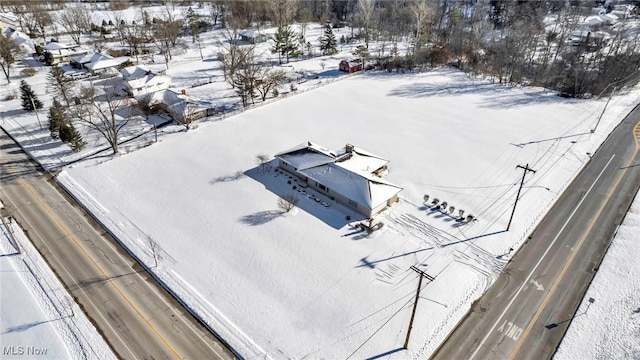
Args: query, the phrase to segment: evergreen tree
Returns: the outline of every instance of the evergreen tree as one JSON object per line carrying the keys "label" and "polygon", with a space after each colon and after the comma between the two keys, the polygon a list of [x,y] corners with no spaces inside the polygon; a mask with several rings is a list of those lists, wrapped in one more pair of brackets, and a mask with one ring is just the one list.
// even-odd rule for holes
{"label": "evergreen tree", "polygon": [[53,66],[47,76],[48,83],[47,86],[48,88],[54,96],[54,98],[63,98],[67,106],[70,105],[69,97],[71,93],[73,86],[73,81],[70,77],[65,76],[63,70],[57,66]]}
{"label": "evergreen tree", "polygon": [[290,57],[295,57],[299,56],[298,45],[295,41],[298,37],[295,32],[291,27],[287,25],[287,26],[279,26],[276,34],[274,46],[270,49],[272,53],[278,53],[279,57],[279,62],[282,63],[281,57],[282,55],[286,56],[286,62],[288,63]]}
{"label": "evergreen tree", "polygon": [[335,36],[332,31],[331,24],[327,21],[324,31],[324,35],[319,38],[320,44],[320,48],[323,55],[331,55],[337,53],[337,44]]}
{"label": "evergreen tree", "polygon": [[22,108],[27,111],[32,111],[43,108],[42,102],[37,98],[37,96],[30,86],[27,84],[25,80],[21,80],[20,90],[21,92]]}
{"label": "evergreen tree", "polygon": [[359,45],[352,53],[353,55],[358,56],[361,60],[362,64],[362,68],[364,71],[365,67],[365,59],[369,57],[370,55],[367,48],[363,45]]}
{"label": "evergreen tree", "polygon": [[187,11],[186,18],[189,27],[191,32],[192,38],[192,43],[195,43],[196,39],[199,35],[200,31],[199,26],[199,21],[198,16],[195,12],[190,6]]}
{"label": "evergreen tree", "polygon": [[48,116],[49,128],[50,133],[52,138],[56,139],[60,138],[60,128],[64,126],[65,124],[66,113],[65,113],[64,109],[57,99],[54,99],[52,107],[50,107]]}
{"label": "evergreen tree", "polygon": [[79,132],[75,128],[71,122],[65,122],[63,126],[59,128],[60,139],[71,147],[73,151],[78,152],[82,150],[86,144]]}
{"label": "evergreen tree", "polygon": [[51,66],[55,61],[53,54],[49,51],[45,51],[44,53],[45,63],[46,65]]}

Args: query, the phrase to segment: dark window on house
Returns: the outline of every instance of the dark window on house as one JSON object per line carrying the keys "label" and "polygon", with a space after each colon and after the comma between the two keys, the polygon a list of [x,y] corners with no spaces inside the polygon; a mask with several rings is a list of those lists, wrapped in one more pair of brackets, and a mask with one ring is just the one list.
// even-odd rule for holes
{"label": "dark window on house", "polygon": [[326,191],[327,189],[324,185],[320,184],[318,184],[318,186],[321,190],[325,190]]}

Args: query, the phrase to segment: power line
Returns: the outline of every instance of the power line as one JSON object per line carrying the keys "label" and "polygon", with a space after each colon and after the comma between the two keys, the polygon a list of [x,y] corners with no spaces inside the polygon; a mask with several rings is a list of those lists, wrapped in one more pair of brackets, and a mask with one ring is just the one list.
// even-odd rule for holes
{"label": "power line", "polygon": [[404,345],[404,349],[407,349],[414,319],[421,288],[422,280],[423,278],[427,278],[431,283],[435,278],[429,275],[425,272],[421,270],[414,266],[411,266],[410,269],[416,271],[419,275],[419,281],[413,308],[407,333],[407,336]]}
{"label": "power line", "polygon": [[535,173],[536,171],[530,168],[528,163],[524,167],[520,165],[519,165],[515,168],[522,168],[524,171],[516,197],[511,215],[507,226],[506,231],[508,231],[510,227],[511,221],[512,221],[519,198],[524,181],[527,172],[531,172]]}

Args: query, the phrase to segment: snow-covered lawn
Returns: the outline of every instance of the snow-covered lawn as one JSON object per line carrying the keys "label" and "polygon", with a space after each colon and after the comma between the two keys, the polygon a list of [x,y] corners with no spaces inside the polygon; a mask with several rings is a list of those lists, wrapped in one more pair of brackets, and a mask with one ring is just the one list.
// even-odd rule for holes
{"label": "snow-covered lawn", "polygon": [[0,222],[0,337],[1,359],[114,359],[116,358],[102,338],[50,269],[46,263],[18,226],[7,217],[4,222],[11,228],[22,252],[17,252],[7,228]]}
{"label": "snow-covered lawn", "polygon": [[[510,88],[471,79],[459,72],[445,69],[421,74],[372,73],[344,80],[228,118],[224,121],[202,124],[197,130],[165,136],[158,144],[102,163],[86,162],[69,167],[57,177],[135,253],[152,265],[153,261],[148,238],[160,244],[159,274],[186,302],[248,358],[264,354],[274,358],[357,358],[372,357],[402,348],[418,279],[409,266],[415,265],[437,279],[423,288],[409,350],[392,352],[391,358],[427,357],[495,278],[508,257],[509,247],[516,248],[613,127],[639,100],[638,90],[613,98],[595,134],[590,134],[607,99],[592,101],[567,100],[534,88]],[[348,142],[391,160],[387,180],[404,187],[400,202],[379,217],[385,227],[367,237],[344,219],[353,213],[333,202],[328,208],[304,197],[296,211],[282,215],[276,205],[278,196],[291,191],[283,176],[258,171],[255,156],[260,153],[273,154],[308,140],[336,150]],[[478,217],[478,222],[467,224],[422,204],[423,194],[437,197]],[[510,232],[504,232],[522,173],[516,166],[527,164],[538,172],[528,175]]]}
{"label": "snow-covered lawn", "polygon": [[640,268],[637,263],[640,255],[640,193],[638,193],[613,241],[568,330],[554,358],[559,360],[566,359],[640,359],[640,283]]}

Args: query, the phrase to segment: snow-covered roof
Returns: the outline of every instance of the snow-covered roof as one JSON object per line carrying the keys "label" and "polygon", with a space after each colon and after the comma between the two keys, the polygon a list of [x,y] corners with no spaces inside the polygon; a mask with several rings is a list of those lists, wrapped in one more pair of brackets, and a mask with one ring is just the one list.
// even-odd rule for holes
{"label": "snow-covered roof", "polygon": [[[180,114],[185,114],[186,111],[194,111],[200,109],[205,109],[206,107],[202,105],[198,98],[188,95],[184,95],[173,90],[168,89],[152,92],[150,103],[150,105],[159,104],[163,104],[171,111]],[[188,105],[192,105],[189,108]]]}
{"label": "snow-covered roof", "polygon": [[133,65],[120,70],[121,75],[122,74],[123,78],[128,80],[146,77],[147,76],[151,73],[151,71],[145,67],[141,65]]}
{"label": "snow-covered roof", "polygon": [[298,172],[326,186],[336,192],[360,204],[373,209],[382,204],[402,190],[402,188],[385,180],[373,173],[385,165],[390,161],[350,145],[345,146],[339,153],[335,154],[327,149],[311,142],[306,142],[280,153],[276,154],[275,157],[284,161],[296,168]]}
{"label": "snow-covered roof", "polygon": [[258,32],[253,30],[243,30],[239,32],[239,34],[240,36],[250,38],[256,38],[260,35],[262,35]]}
{"label": "snow-covered roof", "polygon": [[88,54],[82,55],[75,57],[70,60],[79,64],[85,64],[93,62],[95,62],[107,59],[112,59],[113,57],[106,55],[98,53],[92,53]]}
{"label": "snow-covered roof", "polygon": [[402,188],[385,181],[381,178],[374,178],[373,176],[365,177],[360,174],[351,171],[335,163],[330,163],[322,166],[318,166],[300,171],[302,173],[308,177],[324,185],[343,196],[369,208],[373,209],[382,204],[402,190]]}
{"label": "snow-covered roof", "polygon": [[35,46],[31,38],[26,34],[10,27],[9,27],[4,30],[3,34],[8,38],[14,41],[14,43],[20,47],[28,49],[31,53],[35,52]]}
{"label": "snow-covered roof", "polygon": [[141,77],[127,78],[125,79],[131,88],[135,89],[143,87],[147,85],[152,82],[160,82],[164,80],[168,83],[170,82],[170,78],[166,76],[158,75],[151,73],[147,73]]}
{"label": "snow-covered roof", "polygon": [[370,176],[372,172],[384,166],[390,162],[383,158],[356,147],[352,147],[350,150],[345,147],[340,152],[336,160],[336,164],[352,172],[357,173],[363,176]]}
{"label": "snow-covered roof", "polygon": [[57,50],[69,49],[75,47],[75,45],[71,45],[60,43],[54,42],[50,42],[44,46],[43,49],[48,51]]}
{"label": "snow-covered roof", "polygon": [[119,57],[117,58],[107,58],[85,64],[85,67],[93,71],[99,70],[112,67],[115,67],[124,63],[130,59],[129,57]]}
{"label": "snow-covered roof", "polygon": [[331,151],[312,142],[305,142],[275,155],[276,157],[281,159],[297,169],[302,170],[317,166],[323,165],[334,162],[336,157]]}

